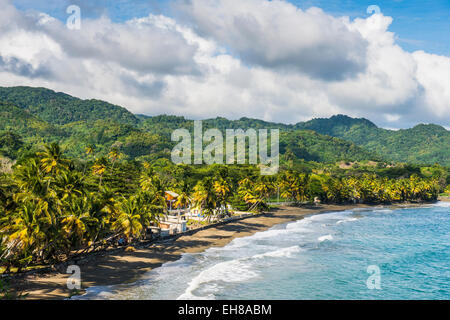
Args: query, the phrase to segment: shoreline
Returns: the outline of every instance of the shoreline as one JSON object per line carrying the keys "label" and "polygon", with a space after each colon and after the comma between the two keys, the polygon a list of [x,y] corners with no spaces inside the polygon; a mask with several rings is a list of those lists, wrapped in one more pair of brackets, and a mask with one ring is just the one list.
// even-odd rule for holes
{"label": "shoreline", "polygon": [[[323,213],[343,211],[358,208],[365,208],[369,209],[383,206],[379,205],[353,204],[355,205],[326,205],[302,207],[280,207],[270,212],[257,216],[253,216],[243,219],[200,230],[188,235],[182,235],[175,239],[170,239],[131,251],[123,251],[106,255],[84,263],[80,263],[82,286],[80,294],[84,294],[85,290],[90,287],[115,285],[135,282],[148,272],[166,263],[178,260],[184,253],[200,253],[211,247],[223,247],[234,239],[249,236],[269,229],[273,226],[302,219],[306,216]],[[51,272],[46,274],[34,274],[15,280],[13,287],[23,294],[27,294],[26,299],[35,300],[61,300],[69,297],[71,292],[67,288],[67,279],[71,275],[57,272]],[[382,207],[397,208],[423,206],[423,204],[396,204]]]}

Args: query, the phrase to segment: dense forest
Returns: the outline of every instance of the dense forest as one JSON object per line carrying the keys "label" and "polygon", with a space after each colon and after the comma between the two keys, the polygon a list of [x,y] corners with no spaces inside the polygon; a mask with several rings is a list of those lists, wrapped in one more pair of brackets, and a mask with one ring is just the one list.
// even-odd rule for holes
{"label": "dense forest", "polygon": [[438,163],[445,165],[450,165],[450,132],[441,126],[430,124],[421,124],[409,129],[405,129],[396,131],[379,128],[367,119],[354,119],[347,116],[339,115],[326,119],[315,119],[304,123],[300,123],[294,126],[297,129],[303,129],[312,130],[319,133],[336,137],[352,142],[368,150],[383,156],[392,161],[427,164]]}
{"label": "dense forest", "polygon": [[135,125],[138,121],[136,117],[124,108],[110,104],[106,102],[94,99],[90,100],[82,100],[63,93],[57,93],[51,90],[43,88],[17,87],[0,87],[0,101],[5,101],[10,102],[32,114],[38,118],[52,124],[60,124],[60,125],[83,120],[109,119],[121,123]]}
{"label": "dense forest", "polygon": [[167,209],[165,191],[170,190],[180,194],[174,206],[199,208],[206,218],[222,214],[224,209],[229,205],[238,210],[259,211],[268,209],[270,201],[288,200],[298,203],[311,203],[318,200],[324,203],[357,203],[384,204],[409,201],[433,201],[445,190],[449,174],[444,168],[437,166],[424,168],[411,166],[380,168],[369,165],[348,169],[312,162],[283,165],[279,174],[271,176],[261,176],[258,166],[240,165],[176,165],[164,158],[153,162],[123,161],[121,152],[113,147],[106,158],[97,154],[95,148],[86,147],[84,161],[67,157],[58,144],[45,145],[38,153],[28,155],[17,162],[10,173],[0,175],[0,272],[20,271],[31,266],[42,265],[64,261],[80,253],[111,246],[121,237],[130,242],[141,239],[149,226],[157,225]]}
{"label": "dense forest", "polygon": [[[181,128],[193,129],[193,121],[181,117],[164,115],[152,117],[141,115],[134,115],[124,108],[97,100],[83,100],[42,88],[18,87],[0,87],[0,155],[14,160],[35,152],[45,144],[58,142],[69,156],[81,159],[87,146],[95,146],[98,154],[106,156],[111,148],[119,148],[126,160],[151,161],[162,158],[169,159],[174,144],[170,138],[173,130]],[[232,121],[224,118],[208,119],[203,121],[204,130],[210,128],[227,129],[280,129],[281,133],[280,141],[281,161],[310,161],[332,163],[340,160],[350,162],[368,160],[390,163],[399,162],[424,165],[450,165],[450,132],[444,128],[436,125],[419,125],[411,129],[394,131],[379,128],[367,119],[355,119],[340,115],[325,119],[317,119],[293,125],[281,124],[246,118]]]}

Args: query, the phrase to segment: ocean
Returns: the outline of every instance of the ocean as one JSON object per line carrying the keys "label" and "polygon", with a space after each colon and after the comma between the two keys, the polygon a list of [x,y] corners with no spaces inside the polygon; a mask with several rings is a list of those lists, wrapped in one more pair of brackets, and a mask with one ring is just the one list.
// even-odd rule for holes
{"label": "ocean", "polygon": [[371,209],[358,209],[312,215],[298,221],[282,224],[248,237],[235,239],[224,247],[209,249],[202,253],[184,255],[178,261],[165,264],[159,268],[153,270],[140,280],[132,284],[89,288],[86,294],[78,299],[210,299],[225,300],[229,299],[256,300],[279,299],[285,300],[320,299],[349,299],[353,300],[368,299],[450,299],[450,203],[440,202],[422,207],[393,209],[382,207]]}

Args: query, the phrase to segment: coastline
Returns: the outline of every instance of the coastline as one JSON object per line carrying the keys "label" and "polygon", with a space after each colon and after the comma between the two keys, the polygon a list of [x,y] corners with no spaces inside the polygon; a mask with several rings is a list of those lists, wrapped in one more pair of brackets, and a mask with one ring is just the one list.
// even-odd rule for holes
{"label": "coastline", "polygon": [[[157,268],[168,262],[177,261],[184,253],[197,253],[202,252],[211,247],[223,247],[234,239],[249,236],[268,229],[276,225],[301,219],[309,215],[336,211],[341,211],[358,208],[368,208],[381,207],[377,205],[354,204],[356,205],[326,205],[303,207],[280,207],[262,215],[250,217],[242,220],[233,221],[206,229],[200,230],[188,235],[183,235],[175,239],[169,239],[160,243],[152,244],[145,248],[140,248],[133,251],[125,251],[109,254],[79,265],[81,270],[82,289],[80,293],[84,293],[85,289],[95,286],[104,286],[135,282],[142,276],[153,269]],[[66,285],[69,274],[53,272],[46,274],[29,275],[17,281],[14,286],[18,290],[27,295],[27,299],[36,300],[61,300],[69,297],[70,293]],[[421,204],[400,204],[386,206],[395,208],[417,206]]]}

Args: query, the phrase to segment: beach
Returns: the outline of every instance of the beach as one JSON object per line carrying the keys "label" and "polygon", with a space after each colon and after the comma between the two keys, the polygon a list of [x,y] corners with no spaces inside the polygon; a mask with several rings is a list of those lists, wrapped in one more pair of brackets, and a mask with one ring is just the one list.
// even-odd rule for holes
{"label": "beach", "polygon": [[[307,215],[346,210],[356,208],[370,208],[374,206],[358,204],[360,205],[325,205],[305,207],[281,207],[265,214],[223,224],[204,229],[188,235],[182,235],[178,238],[152,244],[144,248],[138,248],[133,251],[123,251],[99,257],[79,265],[81,272],[82,289],[96,286],[102,286],[115,285],[134,282],[151,270],[159,267],[165,263],[178,260],[184,253],[198,253],[212,247],[223,247],[234,239],[249,236],[268,229],[276,225],[301,219]],[[71,275],[62,273],[52,272],[50,273],[29,275],[19,281],[14,286],[27,295],[26,299],[64,299],[69,297],[70,292],[67,288],[67,278]]]}

